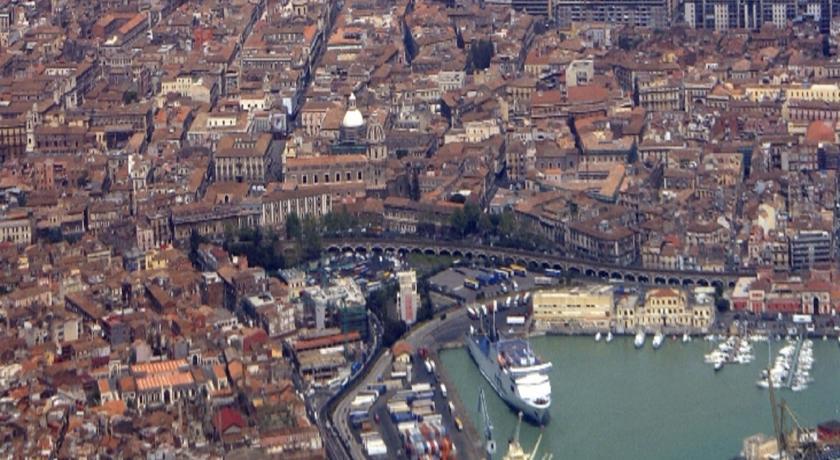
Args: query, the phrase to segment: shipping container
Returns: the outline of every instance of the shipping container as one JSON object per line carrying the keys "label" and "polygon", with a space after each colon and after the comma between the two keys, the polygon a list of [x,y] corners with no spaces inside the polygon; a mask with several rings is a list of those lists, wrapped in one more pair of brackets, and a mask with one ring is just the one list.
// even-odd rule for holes
{"label": "shipping container", "polygon": [[551,285],[555,284],[556,280],[553,278],[545,276],[536,276],[534,279],[534,284],[540,286]]}
{"label": "shipping container", "polygon": [[365,412],[369,411],[373,404],[374,403],[368,402],[364,402],[356,404],[355,401],[351,404],[351,411],[361,411]]}
{"label": "shipping container", "polygon": [[359,406],[367,404],[368,405],[374,403],[377,398],[375,396],[367,394],[359,394],[351,401],[351,406]]}
{"label": "shipping container", "polygon": [[411,401],[419,399],[432,399],[434,396],[434,392],[431,390],[427,390],[429,391],[418,392],[414,394],[412,398],[409,398],[409,401]]}
{"label": "shipping container", "polygon": [[488,286],[496,283],[497,281],[495,276],[491,274],[485,273],[480,273],[475,278],[481,286]]}
{"label": "shipping container", "polygon": [[417,422],[415,421],[409,421],[405,422],[402,422],[397,424],[397,428],[400,433],[407,431],[413,430],[417,428]]}
{"label": "shipping container", "polygon": [[392,401],[387,404],[388,411],[392,413],[401,412],[408,412],[410,409],[408,405],[405,401]]}
{"label": "shipping container", "polygon": [[396,413],[391,413],[392,422],[397,423],[418,419],[416,415],[409,412],[400,412]]}
{"label": "shipping container", "polygon": [[365,446],[365,450],[368,456],[383,456],[388,454],[387,446],[386,445],[381,437],[371,437],[373,438],[366,439],[364,444]]}
{"label": "shipping container", "polygon": [[500,269],[494,269],[493,271],[499,279],[508,279],[510,276],[508,272],[504,270]]}
{"label": "shipping container", "polygon": [[427,406],[422,406],[420,407],[412,408],[411,413],[417,416],[422,418],[423,416],[430,415],[434,412],[432,408]]}
{"label": "shipping container", "polygon": [[419,383],[416,383],[411,385],[411,391],[416,392],[424,391],[428,391],[432,389],[432,388],[431,384],[423,382]]}
{"label": "shipping container", "polygon": [[434,411],[435,406],[435,402],[431,399],[423,399],[421,400],[417,400],[413,401],[411,406],[412,408],[419,407],[429,407]]}
{"label": "shipping container", "polygon": [[544,271],[546,275],[551,277],[558,278],[562,277],[562,270],[550,268]]}
{"label": "shipping container", "polygon": [[525,317],[523,316],[508,316],[506,319],[506,323],[509,325],[524,325],[525,323]]}

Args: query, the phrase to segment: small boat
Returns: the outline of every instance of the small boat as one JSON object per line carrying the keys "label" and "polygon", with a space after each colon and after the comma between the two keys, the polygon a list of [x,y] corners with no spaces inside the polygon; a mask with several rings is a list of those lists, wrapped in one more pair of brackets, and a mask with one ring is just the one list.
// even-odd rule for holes
{"label": "small boat", "polygon": [[687,343],[691,341],[691,339],[688,333],[684,333],[682,338],[682,342],[685,343]]}
{"label": "small boat", "polygon": [[609,331],[605,339],[606,343],[610,343],[614,338],[612,333],[610,332]]}
{"label": "small boat", "polygon": [[634,341],[634,346],[637,348],[642,348],[645,342],[645,332],[643,331],[638,331],[635,336]]}
{"label": "small boat", "polygon": [[665,335],[660,332],[658,332],[654,337],[652,343],[653,348],[655,349],[659,349],[662,345],[664,342]]}
{"label": "small boat", "polygon": [[595,336],[595,340],[596,342],[600,342],[602,337],[600,332],[597,332]]}
{"label": "small boat", "polygon": [[719,360],[714,363],[714,371],[717,372],[721,370],[724,366],[724,362],[723,360]]}

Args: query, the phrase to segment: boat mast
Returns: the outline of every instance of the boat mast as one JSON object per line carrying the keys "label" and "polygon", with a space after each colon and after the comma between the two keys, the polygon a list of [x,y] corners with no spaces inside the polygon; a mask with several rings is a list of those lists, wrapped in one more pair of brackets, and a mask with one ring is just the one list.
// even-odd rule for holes
{"label": "boat mast", "polygon": [[491,335],[493,342],[498,341],[496,325],[496,304],[494,301],[494,307],[492,313],[492,335]]}

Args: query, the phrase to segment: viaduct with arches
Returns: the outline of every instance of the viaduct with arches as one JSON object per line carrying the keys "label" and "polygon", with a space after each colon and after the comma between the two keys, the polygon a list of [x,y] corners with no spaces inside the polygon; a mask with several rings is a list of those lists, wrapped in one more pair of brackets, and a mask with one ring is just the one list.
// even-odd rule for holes
{"label": "viaduct with arches", "polygon": [[466,242],[392,238],[356,238],[325,240],[324,245],[325,250],[331,253],[340,253],[349,252],[371,254],[405,254],[412,253],[449,256],[479,262],[494,262],[502,264],[516,264],[524,266],[530,270],[553,269],[562,271],[566,276],[584,277],[606,281],[613,280],[655,286],[680,286],[684,287],[707,286],[734,287],[738,278],[755,276],[755,272],[747,270],[731,272],[689,271],[620,266],[558,255],[471,244]]}

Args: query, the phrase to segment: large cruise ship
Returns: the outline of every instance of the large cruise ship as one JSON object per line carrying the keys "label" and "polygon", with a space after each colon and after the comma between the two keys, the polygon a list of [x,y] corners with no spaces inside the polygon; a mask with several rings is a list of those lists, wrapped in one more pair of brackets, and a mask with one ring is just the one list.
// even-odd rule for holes
{"label": "large cruise ship", "polygon": [[472,327],[466,338],[469,352],[481,372],[500,397],[517,410],[522,412],[526,418],[539,425],[547,424],[549,417],[549,410],[551,402],[551,389],[548,374],[552,367],[551,362],[542,362],[534,353],[528,341],[520,338],[496,339],[481,332],[476,332]]}

